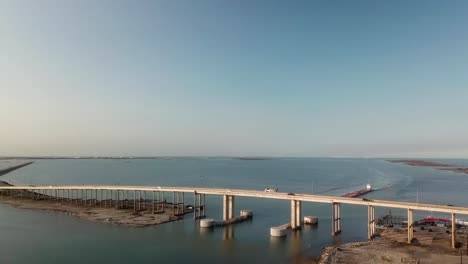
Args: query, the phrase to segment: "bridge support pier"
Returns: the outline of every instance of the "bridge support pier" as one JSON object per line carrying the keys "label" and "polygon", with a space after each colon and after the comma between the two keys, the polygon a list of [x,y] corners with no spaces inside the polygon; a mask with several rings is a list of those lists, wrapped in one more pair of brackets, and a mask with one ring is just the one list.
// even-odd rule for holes
{"label": "bridge support pier", "polygon": [[118,190],[116,190],[116,207],[114,208],[119,209],[120,209],[120,191]]}
{"label": "bridge support pier", "polygon": [[408,243],[411,243],[413,241],[414,237],[414,228],[413,213],[413,209],[408,209],[408,221],[407,225],[408,237]]}
{"label": "bridge support pier", "polygon": [[301,229],[301,201],[295,200],[291,200],[291,228],[292,230],[296,230]]}
{"label": "bridge support pier", "polygon": [[375,207],[371,205],[369,205],[368,208],[368,240],[373,240],[375,236],[375,229],[376,231],[375,224]]}
{"label": "bridge support pier", "polygon": [[226,221],[233,218],[234,216],[234,196],[230,195],[223,195],[223,221]]}
{"label": "bridge support pier", "polygon": [[452,223],[451,230],[451,242],[452,248],[456,248],[456,228],[455,213],[451,213],[451,225]]}
{"label": "bridge support pier", "polygon": [[340,203],[332,203],[332,230],[331,235],[333,236],[337,235],[341,233],[341,216]]}
{"label": "bridge support pier", "polygon": [[[193,208],[194,220],[205,217],[205,194],[200,194],[196,192],[194,192],[194,203]],[[197,199],[198,201],[198,206],[197,203]],[[203,200],[202,198],[203,195]]]}

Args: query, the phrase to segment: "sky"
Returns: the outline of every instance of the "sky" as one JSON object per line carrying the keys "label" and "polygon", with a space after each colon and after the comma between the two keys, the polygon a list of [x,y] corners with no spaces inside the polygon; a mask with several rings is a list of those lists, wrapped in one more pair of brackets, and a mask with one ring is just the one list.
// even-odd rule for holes
{"label": "sky", "polygon": [[164,1],[72,0],[0,0],[0,155],[26,156],[31,155],[192,156],[363,157],[407,157],[468,158],[468,8],[468,1],[379,1],[278,1],[170,0]]}

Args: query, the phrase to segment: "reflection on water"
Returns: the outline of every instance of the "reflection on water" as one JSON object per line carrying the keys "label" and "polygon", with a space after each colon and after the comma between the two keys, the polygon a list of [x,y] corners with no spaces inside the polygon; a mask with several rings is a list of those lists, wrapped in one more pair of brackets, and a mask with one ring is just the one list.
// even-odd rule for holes
{"label": "reflection on water", "polygon": [[202,237],[205,236],[210,235],[208,234],[214,233],[214,228],[199,228],[200,232],[200,234]]}
{"label": "reflection on water", "polygon": [[293,256],[298,255],[301,253],[302,245],[302,234],[301,230],[294,230],[296,231],[291,231],[289,235],[290,237],[290,251]]}
{"label": "reflection on water", "polygon": [[270,236],[270,246],[273,250],[274,249],[281,247],[285,244],[287,243],[287,236],[282,237],[278,237]]}
{"label": "reflection on water", "polygon": [[306,232],[318,229],[318,224],[313,225],[309,225],[310,224],[306,225],[303,225],[303,231],[308,231]]}
{"label": "reflection on water", "polygon": [[[228,225],[223,227],[223,240],[233,240],[234,238],[234,224],[232,225]],[[227,244],[229,243],[224,243]]]}

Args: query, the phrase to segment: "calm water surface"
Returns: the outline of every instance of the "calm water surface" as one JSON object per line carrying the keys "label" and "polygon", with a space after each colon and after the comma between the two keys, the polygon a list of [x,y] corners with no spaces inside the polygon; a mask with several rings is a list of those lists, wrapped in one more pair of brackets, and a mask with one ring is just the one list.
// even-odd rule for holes
{"label": "calm water surface", "polygon": [[[334,239],[330,236],[331,205],[303,203],[303,215],[319,215],[319,227],[306,228],[283,239],[274,239],[269,236],[269,227],[289,222],[290,202],[237,197],[235,205],[236,215],[240,209],[251,209],[255,212],[253,221],[239,224],[229,228],[220,228],[209,231],[201,230],[189,214],[185,220],[147,228],[128,228],[87,222],[61,213],[16,209],[0,203],[0,263],[116,263],[183,262],[198,263],[207,262],[286,263],[318,255],[323,247],[336,243],[367,239],[367,207],[342,205],[342,234]],[[86,184],[196,186],[262,190],[267,187],[279,187],[281,191],[338,195],[361,188],[368,183],[381,190],[368,194],[370,198],[468,206],[465,192],[468,188],[468,175],[391,163],[377,159],[335,159],[303,158],[257,160],[179,158],[175,159],[141,160],[40,160],[29,166],[0,178],[13,184],[55,185],[68,184]],[[222,218],[222,198],[218,196],[207,196],[207,216],[217,219]],[[449,164],[468,165],[468,160],[437,160]],[[0,161],[0,168],[9,166],[14,162]],[[389,211],[379,207],[376,212],[379,216]],[[416,216],[439,215],[431,212],[421,212]],[[187,204],[193,199],[190,195],[186,195]],[[394,214],[403,213],[393,209]]]}

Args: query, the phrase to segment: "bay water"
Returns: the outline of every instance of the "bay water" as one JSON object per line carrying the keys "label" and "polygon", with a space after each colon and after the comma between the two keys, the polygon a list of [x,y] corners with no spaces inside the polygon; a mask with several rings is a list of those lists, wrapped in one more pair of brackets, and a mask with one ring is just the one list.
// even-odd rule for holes
{"label": "bay water", "polygon": [[[145,228],[133,228],[88,222],[62,213],[50,211],[19,209],[0,203],[0,263],[165,263],[279,263],[296,262],[318,256],[324,246],[353,241],[363,241],[367,239],[367,208],[363,206],[341,205],[342,233],[335,237],[331,236],[331,208],[330,204],[303,203],[302,214],[319,216],[319,226],[304,228],[281,239],[269,237],[270,226],[276,226],[289,222],[290,212],[290,201],[236,197],[235,204],[236,216],[242,208],[253,210],[254,214],[253,220],[228,227],[202,230],[189,214],[183,220]],[[247,160],[232,158],[189,158],[139,159],[78,159],[36,160],[33,164],[3,176],[1,180],[17,185],[89,185],[99,184],[116,185],[185,186],[261,190],[274,186],[285,192],[339,195],[362,188],[368,183],[378,190],[367,194],[366,198],[468,206],[465,192],[468,188],[468,175],[424,167],[415,167],[389,162],[383,159],[307,158],[277,158],[261,160]],[[207,218],[222,219],[222,196],[207,196]],[[462,166],[468,166],[468,160],[430,160]],[[429,215],[444,217],[449,216],[430,212],[416,212],[415,219]],[[389,212],[388,208],[376,208],[376,218]],[[4,161],[0,162],[0,168],[7,167],[20,161]],[[186,204],[193,203],[193,196],[186,194]],[[404,211],[392,210],[393,214],[406,215]]]}

